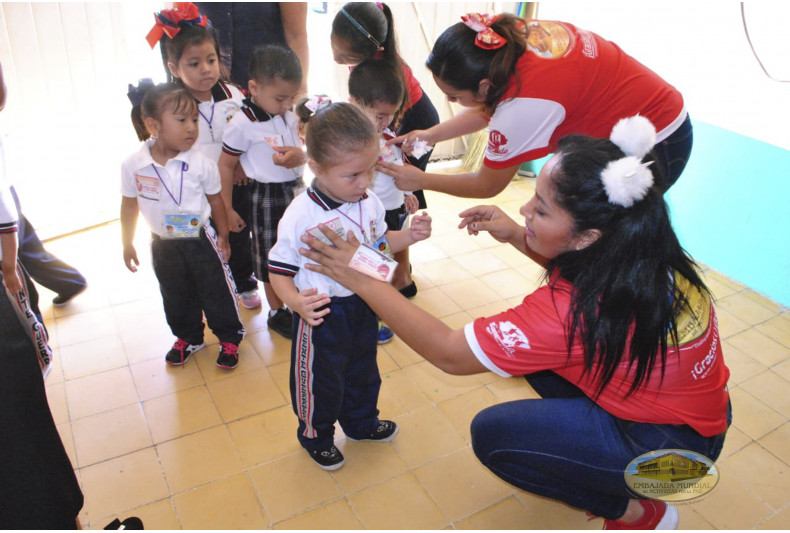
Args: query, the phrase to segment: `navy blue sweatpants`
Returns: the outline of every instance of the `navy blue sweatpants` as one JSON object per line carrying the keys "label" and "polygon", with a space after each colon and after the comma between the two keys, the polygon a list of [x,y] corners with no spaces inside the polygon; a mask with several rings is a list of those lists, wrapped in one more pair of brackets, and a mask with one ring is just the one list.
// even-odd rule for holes
{"label": "navy blue sweatpants", "polygon": [[345,297],[334,297],[329,305],[331,312],[324,317],[324,322],[316,327],[309,326],[298,314],[294,313],[294,334],[291,351],[291,367],[290,386],[293,408],[299,419],[298,438],[302,446],[309,451],[323,450],[334,443],[334,424],[337,420],[347,436],[358,439],[365,438],[375,430],[379,423],[377,405],[381,382],[376,358],[377,352],[378,319],[368,305],[356,295]]}

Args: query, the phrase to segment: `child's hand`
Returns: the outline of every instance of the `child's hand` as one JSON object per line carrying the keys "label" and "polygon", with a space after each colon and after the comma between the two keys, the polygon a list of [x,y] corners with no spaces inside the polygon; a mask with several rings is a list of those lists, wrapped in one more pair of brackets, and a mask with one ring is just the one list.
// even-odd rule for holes
{"label": "child's hand", "polygon": [[246,175],[241,164],[240,163],[235,166],[234,173],[233,184],[236,186],[243,185],[247,185],[250,180]]}
{"label": "child's hand", "polygon": [[301,147],[289,146],[284,147],[274,147],[275,152],[272,157],[275,165],[281,166],[287,168],[294,168],[306,164],[306,156]]}
{"label": "child's hand", "polygon": [[430,237],[432,231],[431,222],[431,218],[424,210],[421,215],[416,215],[412,218],[410,227],[409,229],[411,237],[415,243],[426,239]]}
{"label": "child's hand", "polygon": [[228,239],[225,238],[217,234],[217,242],[219,250],[221,253],[221,258],[225,264],[228,262],[230,258],[231,251]]}
{"label": "child's hand", "polygon": [[419,207],[419,201],[415,195],[409,193],[405,193],[404,203],[407,210],[410,214],[414,214]]}
{"label": "child's hand", "polygon": [[311,288],[299,292],[297,300],[292,308],[295,311],[311,326],[315,326],[320,325],[323,321],[323,317],[331,311],[328,305],[331,300],[324,294],[318,294],[316,288]]}
{"label": "child's hand", "polygon": [[2,263],[3,282],[11,294],[16,294],[22,290],[22,284],[16,270],[16,255],[15,255]]}
{"label": "child's hand", "polygon": [[137,257],[136,250],[133,245],[127,245],[129,246],[124,246],[123,251],[124,262],[128,270],[134,273],[137,272],[137,266],[139,266],[139,261]]}
{"label": "child's hand", "polygon": [[228,209],[227,212],[228,225],[228,229],[233,232],[238,233],[242,231],[246,226],[245,222],[242,218],[236,211],[232,209]]}

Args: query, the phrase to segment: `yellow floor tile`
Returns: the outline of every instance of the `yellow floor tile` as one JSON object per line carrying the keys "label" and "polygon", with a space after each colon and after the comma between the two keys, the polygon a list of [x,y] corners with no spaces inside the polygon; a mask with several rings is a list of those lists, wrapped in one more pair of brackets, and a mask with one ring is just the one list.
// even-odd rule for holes
{"label": "yellow floor tile", "polygon": [[445,516],[412,473],[407,473],[393,479],[348,496],[349,502],[359,517],[365,529],[441,529],[450,525],[449,519]]}
{"label": "yellow floor tile", "polygon": [[343,494],[330,473],[322,470],[316,465],[305,451],[285,456],[264,465],[252,469],[248,472],[260,500],[272,524],[291,518],[304,512],[311,511],[325,504],[341,498]]}
{"label": "yellow floor tile", "polygon": [[364,529],[346,500],[340,500],[325,505],[318,509],[304,513],[294,518],[278,523],[274,529],[291,530],[322,530],[326,529],[341,530],[351,530]]}
{"label": "yellow floor tile", "polygon": [[143,402],[143,407],[153,443],[160,443],[193,433],[221,424],[222,420],[211,396],[206,386],[199,386],[193,388],[162,396]]}
{"label": "yellow floor tile", "polygon": [[114,458],[145,448],[150,447],[152,443],[145,417],[139,404],[131,404],[77,420],[71,423],[77,457],[79,466],[83,467]]}
{"label": "yellow floor tile", "polygon": [[262,529],[267,527],[268,523],[260,506],[255,492],[246,474],[237,475],[173,496],[173,502],[183,529],[211,529],[215,530],[244,529]]}

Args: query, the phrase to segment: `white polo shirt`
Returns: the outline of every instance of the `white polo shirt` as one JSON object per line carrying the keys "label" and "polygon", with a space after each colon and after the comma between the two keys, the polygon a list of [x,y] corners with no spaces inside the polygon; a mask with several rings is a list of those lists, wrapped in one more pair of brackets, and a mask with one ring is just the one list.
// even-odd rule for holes
{"label": "white polo shirt", "polygon": [[373,244],[387,232],[384,207],[378,198],[371,191],[357,203],[339,203],[326,196],[317,189],[314,182],[304,193],[296,196],[286,210],[278,225],[277,242],[270,252],[268,265],[270,274],[292,276],[297,289],[302,290],[317,288],[319,293],[325,293],[328,297],[349,296],[354,293],[327,276],[311,271],[303,267],[309,260],[298,253],[298,249],[308,247],[301,240],[301,236],[309,229],[335,219],[341,224],[346,234],[353,232],[359,241]]}
{"label": "white polo shirt", "polygon": [[[375,172],[370,188],[379,199],[387,210],[392,210],[397,209],[404,204],[405,193],[396,186],[394,180],[390,175],[380,172]],[[381,151],[379,160],[400,165],[403,165],[403,155],[401,149],[395,145],[387,147],[384,143],[395,136],[388,128],[382,134]]]}
{"label": "white polo shirt", "polygon": [[160,236],[165,236],[167,231],[165,221],[167,215],[192,214],[197,215],[201,226],[207,226],[211,211],[206,194],[219,194],[221,187],[221,183],[217,164],[203,155],[195,148],[180,153],[162,166],[155,162],[150,153],[150,148],[155,141],[149,140],[142,144],[140,150],[129,157],[123,163],[121,169],[121,194],[125,197],[137,197],[139,208],[152,232]]}
{"label": "white polo shirt", "polygon": [[291,110],[282,115],[272,116],[255,104],[249,99],[245,99],[241,112],[236,114],[226,127],[223,138],[223,150],[230,155],[239,156],[243,170],[249,178],[262,183],[281,183],[293,181],[303,176],[303,166],[290,169],[274,164],[272,156],[276,153],[271,146],[292,146],[303,147],[298,132],[298,117]]}
{"label": "white polo shirt", "polygon": [[234,85],[220,81],[212,88],[210,101],[198,102],[199,116],[199,135],[194,147],[200,150],[205,156],[217,163],[222,150],[223,137],[226,126],[235,115],[240,111],[244,97],[241,91]]}

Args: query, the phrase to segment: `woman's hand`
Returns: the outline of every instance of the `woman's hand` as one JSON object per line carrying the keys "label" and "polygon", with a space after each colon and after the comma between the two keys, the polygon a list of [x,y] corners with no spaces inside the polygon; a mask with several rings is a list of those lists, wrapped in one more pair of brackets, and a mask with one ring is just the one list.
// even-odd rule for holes
{"label": "woman's hand", "polygon": [[462,219],[458,227],[461,229],[466,228],[469,235],[476,235],[481,231],[486,231],[495,239],[500,242],[512,244],[519,240],[523,240],[524,230],[519,224],[503,212],[499,207],[491,205],[485,206],[477,206],[463,211],[459,215]]}
{"label": "woman's hand", "polygon": [[276,165],[291,169],[305,164],[306,160],[306,156],[301,147],[289,146],[283,147],[274,147],[275,152],[272,156],[273,162]]}
{"label": "woman's hand", "polygon": [[413,130],[405,134],[389,139],[386,143],[387,146],[395,145],[399,145],[402,151],[407,155],[411,155],[417,141],[425,141],[429,146],[433,146],[435,143],[429,130]]}
{"label": "woman's hand", "polygon": [[305,268],[325,275],[333,279],[350,290],[356,292],[353,287],[355,283],[365,279],[371,279],[348,266],[352,257],[359,246],[359,242],[353,232],[347,233],[348,241],[343,240],[337,233],[323,224],[318,224],[319,230],[332,242],[332,246],[326,244],[306,232],[301,238],[302,242],[308,245],[310,249],[300,248],[299,253],[317,264],[306,263]]}
{"label": "woman's hand", "polygon": [[422,179],[425,173],[418,168],[412,165],[398,165],[393,163],[379,162],[376,166],[376,170],[392,177],[397,188],[406,191],[413,191],[423,189],[422,183]]}

